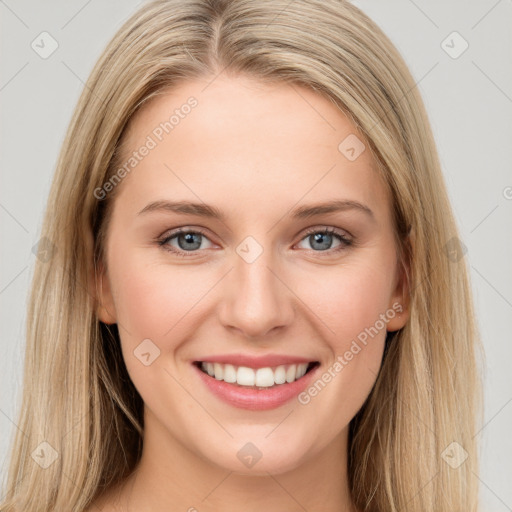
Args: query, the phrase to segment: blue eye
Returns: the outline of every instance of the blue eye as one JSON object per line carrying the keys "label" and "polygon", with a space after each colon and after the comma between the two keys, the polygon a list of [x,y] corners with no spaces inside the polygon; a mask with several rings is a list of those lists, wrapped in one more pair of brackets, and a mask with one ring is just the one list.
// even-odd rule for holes
{"label": "blue eye", "polygon": [[[197,250],[201,248],[201,238],[208,240],[204,232],[200,230],[188,230],[180,229],[175,231],[158,242],[164,249],[177,255],[187,257],[186,252],[197,252]],[[178,243],[178,248],[170,244],[170,242],[175,239]]]}
{"label": "blue eye", "polygon": [[[156,242],[165,250],[182,257],[186,257],[209,247],[201,247],[204,239],[211,243],[205,233],[199,229],[181,229],[181,228],[172,232]],[[333,228],[327,228],[323,229],[315,228],[311,228],[301,240],[301,242],[307,240],[313,249],[307,249],[316,252],[326,252],[330,254],[346,249],[353,244],[353,240],[345,235],[344,233]],[[332,244],[337,238],[339,245],[332,248]],[[178,247],[170,242],[176,240]]]}
{"label": "blue eye", "polygon": [[[334,252],[345,249],[352,244],[352,240],[334,228],[327,228],[320,230],[317,228],[313,228],[308,231],[306,235],[302,240],[308,240],[313,248],[316,252],[330,251],[333,239],[337,239],[341,243],[336,247],[331,251]],[[315,245],[318,251],[315,250]]]}

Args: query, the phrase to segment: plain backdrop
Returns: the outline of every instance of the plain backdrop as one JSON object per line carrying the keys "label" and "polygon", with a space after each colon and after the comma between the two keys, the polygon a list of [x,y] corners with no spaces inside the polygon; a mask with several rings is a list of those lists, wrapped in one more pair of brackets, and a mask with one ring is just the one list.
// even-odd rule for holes
{"label": "plain backdrop", "polygon": [[[435,0],[359,0],[354,2],[382,28],[402,53],[415,78],[426,105],[440,154],[444,174],[463,242],[466,248],[479,324],[486,352],[485,373],[485,423],[475,434],[481,442],[481,469],[474,477],[480,481],[483,510],[501,512],[512,511],[512,384],[510,364],[512,360],[512,83],[512,0]],[[35,259],[32,249],[39,239],[42,216],[57,158],[71,115],[85,81],[105,45],[140,2],[133,0],[51,0],[43,3],[32,0],[0,0],[2,46],[0,86],[1,117],[0,256],[0,391],[0,476],[5,479],[7,449],[14,430],[21,389],[27,295]],[[44,58],[32,47],[44,36],[46,52],[59,45],[52,54]]]}

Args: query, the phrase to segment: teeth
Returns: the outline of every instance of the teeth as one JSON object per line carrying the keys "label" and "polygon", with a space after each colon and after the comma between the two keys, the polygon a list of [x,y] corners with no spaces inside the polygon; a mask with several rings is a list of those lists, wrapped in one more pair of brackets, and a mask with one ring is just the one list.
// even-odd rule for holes
{"label": "teeth", "polygon": [[274,368],[266,367],[255,370],[251,368],[241,366],[237,367],[229,364],[202,362],[201,367],[204,372],[218,380],[222,380],[229,383],[235,383],[242,386],[265,388],[286,383],[291,383],[305,375],[309,363],[286,365],[281,365]]}
{"label": "teeth", "polygon": [[228,364],[224,365],[224,375],[223,380],[226,382],[231,383],[235,383],[237,380],[237,372],[236,368],[232,365],[231,364]]}
{"label": "teeth", "polygon": [[214,375],[217,380],[223,380],[224,374],[224,370],[222,365],[218,363],[214,363]]}
{"label": "teeth", "polygon": [[307,371],[308,363],[304,363],[299,365],[298,366],[296,378],[297,379],[305,375],[306,371]]}
{"label": "teeth", "polygon": [[239,367],[237,371],[237,383],[240,385],[251,386],[255,386],[255,373],[253,369],[245,367]]}
{"label": "teeth", "polygon": [[257,369],[255,376],[255,385],[259,387],[272,387],[275,383],[274,377],[274,373],[271,368],[263,368]]}
{"label": "teeth", "polygon": [[295,381],[297,371],[297,367],[294,365],[290,365],[292,366],[289,366],[286,372],[286,382],[290,383]]}
{"label": "teeth", "polygon": [[274,374],[274,378],[275,384],[284,384],[286,381],[286,371],[284,366],[278,366],[275,371]]}
{"label": "teeth", "polygon": [[214,364],[212,363],[206,363],[206,370],[209,375],[213,377],[215,375],[214,368]]}

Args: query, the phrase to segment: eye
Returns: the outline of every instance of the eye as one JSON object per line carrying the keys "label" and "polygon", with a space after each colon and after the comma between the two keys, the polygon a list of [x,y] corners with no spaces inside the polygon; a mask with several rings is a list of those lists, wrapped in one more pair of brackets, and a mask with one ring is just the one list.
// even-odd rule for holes
{"label": "eye", "polygon": [[[335,252],[343,250],[353,244],[353,240],[349,238],[346,234],[334,228],[327,228],[323,229],[315,228],[311,228],[306,232],[306,236],[301,241],[306,241],[310,243],[313,251],[318,252],[325,252],[325,251]],[[340,242],[332,251],[330,251],[334,239],[336,239]]]}
{"label": "eye", "polygon": [[[198,229],[191,230],[187,229],[181,229],[181,228],[169,234],[162,239],[158,240],[158,244],[168,251],[177,254],[175,255],[186,257],[188,252],[191,253],[196,252],[200,249],[206,249],[202,243],[204,239],[209,241],[204,232]],[[178,247],[177,246],[170,242],[176,242]]]}
{"label": "eye", "polygon": [[[204,231],[197,229],[189,229],[179,228],[166,235],[162,238],[157,240],[158,244],[165,250],[173,253],[181,257],[186,257],[203,249],[211,248],[203,244],[204,240],[213,245],[209,240]],[[301,243],[307,240],[311,245],[311,250],[315,252],[322,252],[335,253],[345,249],[353,244],[353,240],[346,235],[345,233],[334,228],[311,228],[306,232],[306,236],[302,238]],[[333,241],[338,240],[338,245],[332,248]]]}

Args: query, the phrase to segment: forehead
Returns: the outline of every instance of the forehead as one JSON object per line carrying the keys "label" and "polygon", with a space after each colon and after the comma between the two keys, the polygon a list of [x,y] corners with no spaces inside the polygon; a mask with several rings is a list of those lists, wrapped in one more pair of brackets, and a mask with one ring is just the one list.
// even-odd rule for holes
{"label": "forehead", "polygon": [[303,196],[307,200],[346,198],[374,204],[373,209],[382,214],[388,206],[389,199],[387,191],[365,139],[352,122],[328,99],[305,87],[283,83],[267,84],[244,77],[221,77],[183,82],[153,98],[137,112],[130,123],[123,145],[124,160],[151,140],[152,149],[139,161],[122,186],[152,199],[179,198],[195,199],[208,197],[209,201],[222,205],[229,197],[229,203],[256,206],[264,198],[266,203],[299,202]]}

